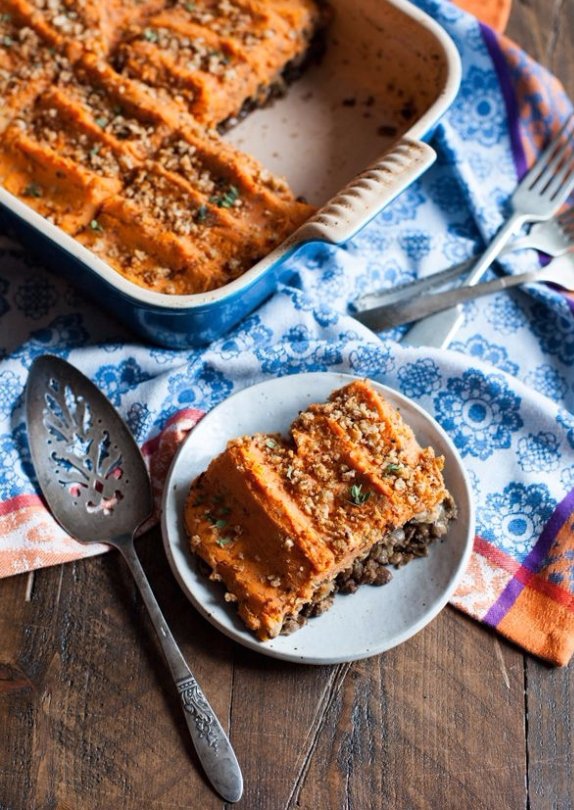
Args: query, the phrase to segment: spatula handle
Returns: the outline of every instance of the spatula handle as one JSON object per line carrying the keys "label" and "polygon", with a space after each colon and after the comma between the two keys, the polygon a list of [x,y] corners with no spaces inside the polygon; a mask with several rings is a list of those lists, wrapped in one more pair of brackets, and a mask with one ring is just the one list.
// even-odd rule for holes
{"label": "spatula handle", "polygon": [[115,538],[113,545],[118,548],[129,567],[144,601],[181,699],[184,714],[194,745],[207,777],[217,792],[228,802],[236,802],[241,798],[243,787],[242,774],[230,742],[198,683],[186,663],[161,611],[135,550],[131,537]]}

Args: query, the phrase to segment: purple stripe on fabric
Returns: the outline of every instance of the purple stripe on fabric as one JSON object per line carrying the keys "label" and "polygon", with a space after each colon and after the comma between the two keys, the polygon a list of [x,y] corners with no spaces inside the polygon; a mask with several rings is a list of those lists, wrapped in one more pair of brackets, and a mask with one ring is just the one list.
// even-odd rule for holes
{"label": "purple stripe on fabric", "polygon": [[[523,562],[520,570],[526,570],[533,573],[537,573],[559,531],[574,512],[574,488],[557,506],[545,526],[535,545]],[[514,577],[506,586],[497,600],[489,610],[483,619],[486,624],[496,626],[505,616],[511,608],[525,586],[524,584]]]}
{"label": "purple stripe on fabric", "polygon": [[482,36],[496,72],[504,100],[507,114],[509,134],[511,143],[511,149],[519,181],[526,173],[528,168],[520,133],[519,123],[520,115],[507,61],[500,47],[497,36],[490,27],[480,23],[480,28]]}
{"label": "purple stripe on fabric", "polygon": [[513,578],[504,589],[499,598],[490,609],[483,619],[483,622],[494,627],[501,621],[511,608],[520,594],[524,586],[522,583]]}
{"label": "purple stripe on fabric", "polygon": [[574,510],[574,489],[557,505],[534,547],[524,561],[522,566],[535,573],[539,571],[541,565],[558,533],[570,516]]}

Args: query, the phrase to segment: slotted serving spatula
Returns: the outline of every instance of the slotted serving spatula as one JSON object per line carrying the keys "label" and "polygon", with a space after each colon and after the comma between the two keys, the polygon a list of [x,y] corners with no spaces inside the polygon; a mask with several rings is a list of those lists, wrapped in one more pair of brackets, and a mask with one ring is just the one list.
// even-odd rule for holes
{"label": "slotted serving spatula", "polygon": [[138,447],[124,422],[106,397],[82,374],[65,360],[45,354],[34,361],[30,371],[26,392],[26,413],[31,454],[39,485],[54,517],[71,536],[82,543],[101,542],[117,548],[130,568],[147,608],[180,697],[193,742],[208,779],[220,795],[229,802],[239,801],[243,788],[242,775],[230,742],[187,664],[162,614],[134,548],[133,533],[152,513],[153,503],[149,476]]}

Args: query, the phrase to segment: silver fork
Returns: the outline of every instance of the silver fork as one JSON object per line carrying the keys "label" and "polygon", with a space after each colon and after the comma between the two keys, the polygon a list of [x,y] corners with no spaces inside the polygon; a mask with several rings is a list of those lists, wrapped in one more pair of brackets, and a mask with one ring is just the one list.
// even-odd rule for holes
{"label": "silver fork", "polygon": [[[466,285],[471,286],[477,283],[516,230],[525,223],[546,220],[553,216],[566,200],[574,187],[574,115],[571,115],[517,187],[510,200],[511,215],[499,230],[484,252],[475,263],[466,280]],[[462,313],[459,306],[427,317],[415,324],[402,340],[402,345],[446,347],[462,321]]]}
{"label": "silver fork", "polygon": [[[562,214],[546,221],[534,224],[527,235],[516,238],[502,249],[500,256],[507,255],[515,251],[527,249],[535,249],[553,257],[560,256],[574,247],[574,207],[570,207]],[[359,312],[378,306],[384,306],[429,291],[461,276],[471,269],[476,259],[472,258],[425,277],[408,282],[389,289],[376,291],[364,295],[352,302],[354,311]]]}
{"label": "silver fork", "polygon": [[527,283],[538,282],[553,283],[569,291],[574,291],[574,252],[571,251],[553,259],[547,266],[516,275],[509,275],[475,285],[459,287],[412,300],[408,299],[392,304],[385,304],[359,313],[354,317],[362,323],[375,331],[386,330],[427,316],[431,313],[439,313],[457,304]]}

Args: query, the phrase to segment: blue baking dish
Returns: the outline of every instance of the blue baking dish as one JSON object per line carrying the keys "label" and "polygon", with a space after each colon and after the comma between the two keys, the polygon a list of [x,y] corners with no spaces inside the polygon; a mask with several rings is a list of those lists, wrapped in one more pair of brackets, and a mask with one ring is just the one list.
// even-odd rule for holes
{"label": "blue baking dish", "polygon": [[167,295],[147,290],[128,281],[85,247],[1,187],[0,208],[3,224],[51,269],[63,275],[150,342],[172,348],[184,348],[207,344],[225,333],[260,304],[289,273],[287,259],[317,242],[341,244],[347,241],[430,166],[437,156],[425,141],[455,97],[460,83],[460,60],[453,42],[437,23],[406,0],[331,0],[335,15],[328,29],[325,57],[290,88],[285,97],[249,115],[225,136],[240,149],[254,155],[273,172],[286,177],[293,191],[319,207],[317,212],[283,243],[236,280],[216,290],[194,295]]}

